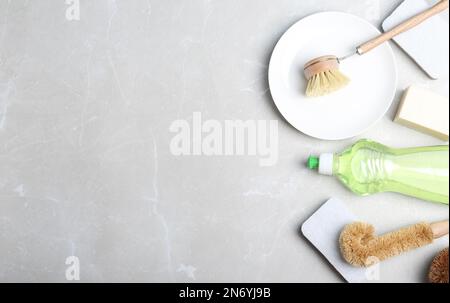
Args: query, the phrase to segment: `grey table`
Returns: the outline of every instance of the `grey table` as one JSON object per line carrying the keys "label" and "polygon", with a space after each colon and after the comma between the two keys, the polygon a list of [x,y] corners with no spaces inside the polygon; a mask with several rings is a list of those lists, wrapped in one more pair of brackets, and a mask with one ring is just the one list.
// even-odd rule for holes
{"label": "grey table", "polygon": [[[441,220],[448,217],[448,208],[393,194],[382,194],[365,198],[356,197],[335,180],[307,171],[303,163],[310,153],[341,150],[357,139],[335,142],[317,141],[296,131],[281,118],[273,104],[266,79],[269,58],[274,45],[287,28],[303,17],[317,11],[334,10],[351,12],[378,25],[401,1],[263,0],[115,0],[80,1],[79,14],[76,5],[60,0],[0,0],[0,281],[63,281],[79,278],[70,267],[79,265],[80,281],[90,282],[341,282],[341,278],[299,233],[299,226],[329,197],[340,197],[363,220],[373,223],[381,232],[419,221]],[[274,166],[262,167],[256,156],[175,156],[170,147],[174,135],[169,129],[176,120],[192,122],[195,112],[201,112],[203,118],[223,123],[227,120],[278,120],[278,158]],[[394,45],[400,72],[397,98],[387,116],[363,136],[397,147],[436,144],[440,141],[392,123],[401,90],[412,84],[421,84],[448,95],[448,78],[432,82]],[[446,238],[434,245],[383,263],[380,274],[381,282],[421,282],[432,256],[449,243]]]}

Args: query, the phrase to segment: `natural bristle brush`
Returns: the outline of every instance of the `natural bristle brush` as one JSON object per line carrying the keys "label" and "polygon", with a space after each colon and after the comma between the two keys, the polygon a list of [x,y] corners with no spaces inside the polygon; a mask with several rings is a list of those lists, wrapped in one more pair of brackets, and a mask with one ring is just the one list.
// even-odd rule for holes
{"label": "natural bristle brush", "polygon": [[367,267],[390,258],[401,254],[410,250],[425,246],[432,243],[434,240],[449,234],[449,221],[443,221],[430,224],[426,223],[420,223],[380,236],[376,236],[374,228],[371,224],[358,222],[347,225],[343,230],[339,239],[340,247],[343,258],[350,264],[359,267]]}
{"label": "natural bristle brush", "polygon": [[339,69],[339,64],[340,60],[334,56],[323,56],[308,62],[304,68],[305,77],[308,79],[308,83],[306,91],[307,96],[318,96],[327,94],[337,90],[347,85],[350,81]]}
{"label": "natural bristle brush", "polygon": [[449,283],[449,249],[447,248],[442,251],[434,258],[430,267],[428,278],[430,283]]}
{"label": "natural bristle brush", "polygon": [[339,57],[331,55],[323,56],[312,60],[306,63],[304,67],[304,73],[308,82],[306,90],[306,95],[312,97],[325,95],[335,91],[345,86],[349,83],[349,79],[339,71],[339,65],[346,59],[355,55],[362,55],[367,53],[378,46],[400,34],[420,24],[431,17],[447,9],[449,5],[449,0],[442,0],[431,8],[411,18],[397,26],[391,30],[357,47],[355,52],[343,57]]}

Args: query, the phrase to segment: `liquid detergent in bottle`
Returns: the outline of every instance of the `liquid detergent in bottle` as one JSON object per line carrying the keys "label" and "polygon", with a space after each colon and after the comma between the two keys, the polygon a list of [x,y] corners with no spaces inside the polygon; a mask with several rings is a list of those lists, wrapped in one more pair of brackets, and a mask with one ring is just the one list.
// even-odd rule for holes
{"label": "liquid detergent in bottle", "polygon": [[449,150],[448,145],[400,149],[394,149],[369,140],[361,140],[340,154],[325,153],[318,157],[309,157],[307,166],[311,169],[318,169],[320,174],[337,176],[350,190],[360,195],[367,195],[382,192],[397,192],[429,201],[443,203],[448,205],[449,201]]}

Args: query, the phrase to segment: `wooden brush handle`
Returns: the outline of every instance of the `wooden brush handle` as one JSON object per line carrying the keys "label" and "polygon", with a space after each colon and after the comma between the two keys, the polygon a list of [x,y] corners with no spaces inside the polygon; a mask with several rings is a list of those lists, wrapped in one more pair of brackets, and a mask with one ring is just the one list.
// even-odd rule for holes
{"label": "wooden brush handle", "polygon": [[420,24],[431,17],[436,15],[447,9],[449,6],[449,0],[443,0],[431,8],[411,18],[397,26],[391,30],[363,44],[358,47],[357,50],[360,55],[367,53],[381,44],[410,29]]}
{"label": "wooden brush handle", "polygon": [[443,222],[438,222],[430,224],[431,229],[433,233],[434,238],[437,239],[446,235],[449,234],[449,221],[441,221]]}

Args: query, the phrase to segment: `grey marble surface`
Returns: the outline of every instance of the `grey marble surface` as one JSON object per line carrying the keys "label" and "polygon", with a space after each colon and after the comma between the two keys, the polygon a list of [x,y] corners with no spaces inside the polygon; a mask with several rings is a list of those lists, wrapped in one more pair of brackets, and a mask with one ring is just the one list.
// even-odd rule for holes
{"label": "grey marble surface", "polygon": [[[314,12],[330,10],[346,11],[367,19],[377,26],[401,2],[388,0],[345,1],[279,0],[80,0],[80,20],[68,20],[65,13],[70,6],[63,0],[0,0],[0,282],[20,281],[29,282],[66,281],[66,257],[75,256],[79,259],[81,282],[342,282],[341,278],[299,233],[299,226],[329,197],[339,197],[363,220],[374,224],[382,232],[407,224],[448,218],[448,207],[393,194],[384,194],[363,198],[353,195],[335,180],[306,170],[303,163],[310,153],[340,150],[357,139],[335,142],[317,141],[296,131],[283,120],[274,107],[267,85],[267,66],[273,46],[288,27],[303,17]],[[174,120],[192,118],[194,112],[201,112],[204,118],[218,120],[279,120],[278,162],[271,167],[261,167],[255,156],[174,156],[169,146],[173,136],[169,129]],[[448,96],[448,78],[432,82],[393,44],[400,72],[397,97],[388,115],[362,136],[396,147],[437,144],[442,142],[394,124],[392,120],[402,90],[412,84],[421,84]],[[422,282],[432,256],[449,243],[447,237],[435,244],[381,264],[381,282]]]}

